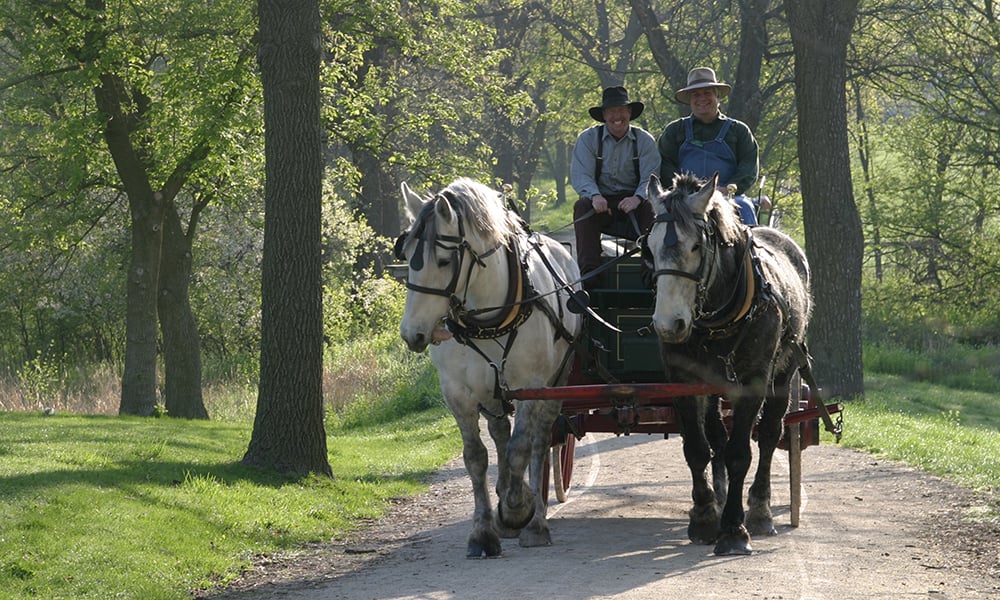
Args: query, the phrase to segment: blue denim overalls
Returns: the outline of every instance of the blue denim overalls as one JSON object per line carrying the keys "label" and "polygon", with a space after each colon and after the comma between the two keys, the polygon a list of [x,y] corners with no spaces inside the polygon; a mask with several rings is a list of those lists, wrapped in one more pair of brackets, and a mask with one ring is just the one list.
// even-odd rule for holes
{"label": "blue denim overalls", "polygon": [[[681,172],[691,173],[700,178],[706,179],[718,171],[720,185],[727,185],[735,174],[737,166],[737,160],[733,151],[725,142],[724,138],[733,121],[727,118],[717,137],[706,142],[695,140],[693,130],[693,117],[686,117],[684,121],[685,129],[685,140],[679,149],[679,168]],[[742,219],[746,225],[757,225],[757,220],[752,204],[745,196],[741,195],[735,198]]]}

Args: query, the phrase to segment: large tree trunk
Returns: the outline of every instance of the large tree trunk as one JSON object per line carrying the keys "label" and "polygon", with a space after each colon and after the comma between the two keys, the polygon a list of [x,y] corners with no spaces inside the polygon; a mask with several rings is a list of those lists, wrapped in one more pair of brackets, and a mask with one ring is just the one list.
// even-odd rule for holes
{"label": "large tree trunk", "polygon": [[98,108],[106,116],[105,139],[128,198],[131,216],[131,232],[132,254],[127,277],[126,336],[125,362],[121,388],[120,414],[127,414],[147,416],[153,413],[156,405],[157,329],[157,303],[164,208],[163,194],[153,191],[144,167],[130,140],[129,116],[123,107],[131,101],[123,81],[115,75],[105,74],[100,77],[100,86],[95,89],[95,97]]}
{"label": "large tree trunk", "polygon": [[265,233],[263,254],[261,360],[257,410],[252,436],[242,463],[287,472],[333,474],[328,460],[323,415],[322,376],[321,247],[322,163],[319,79],[320,55],[322,44],[318,0],[259,0],[259,59],[264,95],[266,176],[265,191]]}
{"label": "large tree trunk", "polygon": [[798,113],[798,151],[802,183],[804,227],[813,274],[814,314],[809,330],[810,347],[816,360],[816,373],[819,383],[830,396],[852,397],[863,393],[863,377],[861,331],[861,276],[863,237],[860,219],[852,189],[846,108],[846,54],[856,15],[858,0],[785,0],[785,7],[794,44],[796,97]]}
{"label": "large tree trunk", "polygon": [[197,324],[189,300],[189,289],[192,267],[193,218],[187,235],[183,230],[180,218],[172,203],[166,210],[164,222],[163,243],[160,277],[159,316],[163,345],[164,369],[164,404],[169,416],[193,419],[208,419],[208,414],[203,401],[201,382],[200,339]]}
{"label": "large tree trunk", "polygon": [[361,173],[361,193],[356,203],[356,208],[361,210],[369,225],[377,234],[393,238],[401,232],[401,224],[399,206],[399,192],[390,173],[385,168],[388,161],[362,147],[355,147],[353,151],[355,163]]}
{"label": "large tree trunk", "polygon": [[129,198],[132,215],[132,256],[128,272],[126,302],[126,347],[119,413],[144,416],[152,415],[156,406],[158,320],[157,309],[157,297],[162,229],[162,202],[159,194],[150,192],[148,200]]}
{"label": "large tree trunk", "polygon": [[760,122],[763,105],[763,96],[759,87],[764,56],[768,51],[768,40],[766,23],[772,0],[740,0],[741,33],[740,38],[740,53],[733,84],[733,90],[728,102],[728,113],[735,118],[742,120],[755,132]]}

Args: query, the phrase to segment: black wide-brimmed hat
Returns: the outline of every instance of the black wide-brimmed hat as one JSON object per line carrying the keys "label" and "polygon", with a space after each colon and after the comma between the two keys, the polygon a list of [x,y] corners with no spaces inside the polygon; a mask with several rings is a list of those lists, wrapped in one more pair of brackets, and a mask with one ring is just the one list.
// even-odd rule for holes
{"label": "black wide-brimmed hat", "polygon": [[603,111],[607,108],[622,106],[628,106],[631,111],[631,115],[630,119],[634,120],[644,111],[644,104],[638,101],[630,102],[627,90],[621,86],[607,87],[603,90],[602,101],[601,105],[590,108],[589,111],[590,116],[597,121],[604,122]]}
{"label": "black wide-brimmed hat", "polygon": [[717,81],[715,71],[707,67],[696,67],[689,72],[687,80],[687,86],[676,91],[674,96],[677,101],[684,104],[688,104],[690,100],[690,93],[696,89],[707,88],[715,88],[719,99],[725,98],[729,93],[731,89],[731,85]]}

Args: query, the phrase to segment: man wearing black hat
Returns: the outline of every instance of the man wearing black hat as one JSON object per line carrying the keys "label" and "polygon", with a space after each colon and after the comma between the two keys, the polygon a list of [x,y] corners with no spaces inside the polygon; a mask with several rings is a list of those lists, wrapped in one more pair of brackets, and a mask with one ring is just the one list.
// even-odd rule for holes
{"label": "man wearing black hat", "polygon": [[589,115],[601,124],[587,128],[579,135],[574,148],[570,177],[571,184],[581,197],[574,206],[577,260],[583,275],[599,267],[601,251],[600,237],[602,232],[614,228],[616,234],[633,240],[648,231],[654,220],[653,210],[646,198],[646,188],[650,175],[660,172],[660,157],[654,137],[645,130],[630,124],[644,109],[642,102],[630,102],[627,90],[620,86],[604,88],[601,105],[590,108]]}
{"label": "man wearing black hat", "polygon": [[733,198],[739,209],[742,220],[748,225],[757,225],[756,208],[744,194],[757,180],[759,165],[759,152],[758,145],[749,127],[745,123],[728,117],[720,112],[720,101],[730,93],[731,86],[717,80],[715,71],[707,67],[696,67],[689,72],[687,85],[675,93],[675,101],[691,106],[691,114],[668,124],[657,140],[658,150],[661,156],[661,180],[669,184],[675,173],[689,173],[706,180],[718,170],[720,190],[726,195],[734,187]]}

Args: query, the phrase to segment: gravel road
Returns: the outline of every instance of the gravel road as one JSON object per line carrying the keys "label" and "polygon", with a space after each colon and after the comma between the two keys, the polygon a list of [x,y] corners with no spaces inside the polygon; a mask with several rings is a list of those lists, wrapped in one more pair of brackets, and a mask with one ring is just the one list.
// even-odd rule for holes
{"label": "gravel road", "polygon": [[234,599],[344,600],[496,598],[595,599],[706,598],[842,600],[879,598],[1000,599],[1000,523],[973,525],[962,518],[987,501],[956,486],[904,466],[831,445],[807,448],[803,454],[803,501],[800,527],[790,527],[787,453],[777,452],[773,503],[779,535],[754,539],[754,555],[747,557],[715,557],[710,546],[692,545],[685,536],[691,488],[678,437],[589,434],[577,446],[573,484],[566,504],[551,500],[549,514],[554,544],[546,548],[520,548],[515,540],[504,540],[504,555],[499,559],[469,560],[464,557],[471,507],[470,486],[460,460],[451,462],[435,476],[430,493],[400,502],[389,518],[371,523],[350,540],[317,545],[292,556],[262,560],[255,569],[216,597]]}

